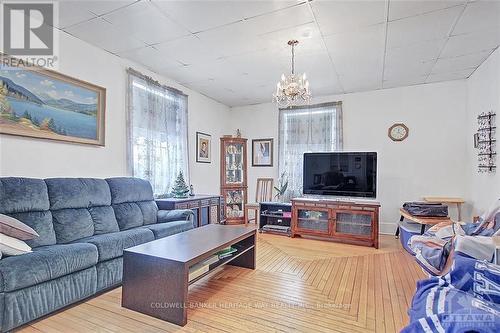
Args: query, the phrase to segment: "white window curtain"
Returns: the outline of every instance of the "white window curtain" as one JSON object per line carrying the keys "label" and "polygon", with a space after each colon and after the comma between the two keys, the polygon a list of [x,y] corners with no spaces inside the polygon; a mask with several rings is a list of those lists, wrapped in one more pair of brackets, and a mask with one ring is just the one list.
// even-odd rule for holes
{"label": "white window curtain", "polygon": [[130,68],[128,74],[128,157],[130,170],[134,177],[146,179],[152,184],[154,195],[158,197],[165,197],[170,193],[174,182],[179,172],[182,171],[187,182],[189,184],[187,121],[187,96],[180,91],[160,84],[152,79],[141,74]]}
{"label": "white window curtain", "polygon": [[342,107],[341,102],[335,102],[308,106],[283,109],[279,109],[279,174],[285,174],[289,182],[288,188],[285,198],[288,199],[302,195],[303,182],[303,154],[307,152],[325,152],[342,150]]}

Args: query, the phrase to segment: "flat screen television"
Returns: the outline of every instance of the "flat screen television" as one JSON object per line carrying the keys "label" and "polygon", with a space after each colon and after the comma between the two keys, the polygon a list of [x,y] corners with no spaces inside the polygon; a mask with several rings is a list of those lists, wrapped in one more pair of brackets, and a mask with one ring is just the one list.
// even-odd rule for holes
{"label": "flat screen television", "polygon": [[376,198],[377,168],[377,152],[327,152],[325,153],[305,153],[303,165],[303,193],[306,194],[353,197]]}

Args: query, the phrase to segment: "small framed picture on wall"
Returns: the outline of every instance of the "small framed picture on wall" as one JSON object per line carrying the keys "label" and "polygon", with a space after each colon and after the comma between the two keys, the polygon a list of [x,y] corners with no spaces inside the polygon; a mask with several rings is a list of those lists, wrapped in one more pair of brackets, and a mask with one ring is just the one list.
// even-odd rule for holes
{"label": "small framed picture on wall", "polygon": [[196,161],[200,163],[211,163],[211,135],[199,132],[196,132]]}
{"label": "small framed picture on wall", "polygon": [[273,167],[273,138],[267,139],[256,139],[252,140],[252,166],[261,167]]}

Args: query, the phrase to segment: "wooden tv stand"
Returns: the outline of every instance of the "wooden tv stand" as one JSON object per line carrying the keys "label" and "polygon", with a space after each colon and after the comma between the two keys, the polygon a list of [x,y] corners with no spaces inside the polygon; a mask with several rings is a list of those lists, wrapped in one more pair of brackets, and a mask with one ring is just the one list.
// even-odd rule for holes
{"label": "wooden tv stand", "polygon": [[292,200],[292,218],[291,229],[292,237],[301,236],[312,236],[335,241],[359,245],[370,246],[377,248],[379,243],[378,236],[379,213],[380,203],[373,201],[359,201],[323,199],[296,198]]}

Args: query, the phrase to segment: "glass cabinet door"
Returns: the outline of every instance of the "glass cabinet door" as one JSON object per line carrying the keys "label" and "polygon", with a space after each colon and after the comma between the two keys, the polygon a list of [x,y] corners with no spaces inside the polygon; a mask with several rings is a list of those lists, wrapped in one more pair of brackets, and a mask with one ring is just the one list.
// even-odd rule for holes
{"label": "glass cabinet door", "polygon": [[225,167],[225,177],[226,185],[242,185],[244,182],[244,172],[243,159],[244,147],[243,143],[228,142],[224,145]]}
{"label": "glass cabinet door", "polygon": [[330,225],[329,214],[328,209],[296,209],[297,223],[297,229],[314,234],[330,234]]}
{"label": "glass cabinet door", "polygon": [[225,189],[224,193],[226,205],[225,204],[226,210],[226,219],[234,219],[243,218],[244,216],[245,191],[242,189]]}
{"label": "glass cabinet door", "polygon": [[370,238],[372,234],[372,221],[374,217],[372,212],[339,211],[336,212],[335,230],[335,234],[344,234]]}

